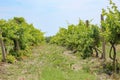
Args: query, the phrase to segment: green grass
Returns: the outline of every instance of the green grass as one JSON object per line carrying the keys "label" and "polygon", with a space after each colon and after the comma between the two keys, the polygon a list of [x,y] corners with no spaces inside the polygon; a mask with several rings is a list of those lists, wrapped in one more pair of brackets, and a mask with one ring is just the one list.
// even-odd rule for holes
{"label": "green grass", "polygon": [[22,60],[24,61],[19,61],[13,64],[4,64],[4,66],[0,66],[0,79],[3,80],[96,80],[96,78],[94,74],[90,74],[92,73],[86,71],[86,69],[76,70],[78,71],[76,71],[72,69],[72,65],[76,64],[78,63],[80,59],[78,58],[73,59],[73,58],[69,56],[66,56],[62,53],[66,50],[65,48],[54,45],[50,45],[46,44],[48,45],[44,45],[36,47],[33,50],[33,55],[28,59]]}
{"label": "green grass", "polygon": [[[95,79],[94,75],[92,75],[89,73],[87,73],[84,71],[83,70],[77,71],[72,70],[71,65],[75,64],[76,62],[76,60],[71,58],[72,57],[68,57],[62,54],[65,50],[64,48],[53,45],[51,46],[47,47],[49,46],[47,46],[45,51],[41,52],[40,56],[41,58],[41,62],[43,59],[44,63],[44,66],[43,64],[41,76],[43,78],[40,80],[85,80],[91,78],[92,80],[96,80]],[[46,51],[49,50],[51,51]]]}
{"label": "green grass", "polygon": [[40,80],[90,80],[88,79],[92,80],[96,80],[96,78],[92,75],[89,73],[87,73],[83,70],[77,71],[73,71],[71,70],[66,72],[56,68],[50,67],[45,67],[45,69],[41,72],[43,72],[42,75],[42,79]]}
{"label": "green grass", "polygon": [[45,67],[42,71],[41,78],[41,80],[65,80],[65,77],[63,71],[62,71],[59,69],[53,67],[47,66],[49,67]]}
{"label": "green grass", "polygon": [[[80,53],[67,55],[63,54],[65,51],[68,51],[64,48],[59,46],[54,45],[44,44],[45,45],[37,46],[32,50],[32,54],[29,58],[25,59],[22,61],[17,61],[16,63],[12,64],[5,63],[4,65],[0,66],[0,80],[97,80],[101,77],[102,73],[101,75],[96,75],[98,72],[100,67],[100,63],[99,59],[93,58],[88,58],[84,60],[81,58],[80,58]],[[120,46],[117,46],[117,55],[120,56]],[[107,52],[107,59],[108,57],[108,53],[110,46],[108,45],[106,46]],[[73,65],[76,65],[75,70],[73,66]],[[106,78],[103,80],[107,80],[107,78]],[[81,69],[76,69],[79,68]]]}

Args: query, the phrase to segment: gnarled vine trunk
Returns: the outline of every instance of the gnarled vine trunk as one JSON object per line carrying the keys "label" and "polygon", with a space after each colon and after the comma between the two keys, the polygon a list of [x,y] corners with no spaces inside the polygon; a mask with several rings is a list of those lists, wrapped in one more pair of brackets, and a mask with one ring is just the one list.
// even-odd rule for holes
{"label": "gnarled vine trunk", "polygon": [[[117,63],[116,54],[116,48],[114,43],[110,43],[111,45],[110,51],[109,54],[110,59],[114,60],[113,61],[113,72],[116,73],[117,71],[116,72],[117,66],[116,68]],[[112,49],[113,51],[113,57],[112,54]]]}
{"label": "gnarled vine trunk", "polygon": [[14,45],[14,51],[19,51],[20,49],[20,47],[18,39],[13,39]]}
{"label": "gnarled vine trunk", "polygon": [[114,45],[112,45],[113,47],[113,53],[114,51],[113,58],[113,68],[115,74],[116,72],[116,49]]}

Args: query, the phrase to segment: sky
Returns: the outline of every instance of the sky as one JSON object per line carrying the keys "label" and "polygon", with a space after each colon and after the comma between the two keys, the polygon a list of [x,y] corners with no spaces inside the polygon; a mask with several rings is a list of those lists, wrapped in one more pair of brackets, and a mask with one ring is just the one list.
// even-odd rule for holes
{"label": "sky", "polygon": [[[79,19],[84,20],[92,20],[92,23],[97,24],[101,23],[100,22],[100,16],[102,9],[103,8],[107,8],[108,5],[109,7],[109,1],[107,0],[0,0],[0,19],[5,19],[7,20],[14,17],[24,17],[28,23],[32,23],[36,28],[41,30],[41,31],[45,32],[45,36],[50,36],[55,35],[58,31],[60,27],[65,27],[65,29],[68,25],[69,24],[77,24],[79,20]],[[113,3],[114,1],[117,5],[119,9],[120,6],[120,0],[113,0]]]}

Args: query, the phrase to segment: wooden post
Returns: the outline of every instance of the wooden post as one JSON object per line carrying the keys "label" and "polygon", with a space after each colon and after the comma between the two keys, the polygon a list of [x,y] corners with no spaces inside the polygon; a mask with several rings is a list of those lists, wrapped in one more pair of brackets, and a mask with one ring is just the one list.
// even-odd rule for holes
{"label": "wooden post", "polygon": [[[106,44],[104,36],[102,36],[102,49],[103,53],[102,54],[101,59],[104,59],[105,61],[106,57],[106,53],[105,44]],[[103,20],[104,22],[104,18],[102,14],[101,15],[101,24]],[[103,26],[101,25],[101,31],[104,32]]]}
{"label": "wooden post", "polygon": [[[86,20],[86,27],[89,28],[89,20]],[[89,48],[92,52],[91,53],[93,56],[93,49],[90,45]]]}
{"label": "wooden post", "polygon": [[4,44],[2,37],[2,32],[0,30],[0,41],[2,53],[2,61],[5,62],[6,62],[6,54]]}

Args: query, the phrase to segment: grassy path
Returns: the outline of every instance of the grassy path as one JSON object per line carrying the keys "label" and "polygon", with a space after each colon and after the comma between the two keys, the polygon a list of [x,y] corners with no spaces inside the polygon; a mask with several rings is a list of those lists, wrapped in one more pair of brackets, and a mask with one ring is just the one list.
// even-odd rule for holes
{"label": "grassy path", "polygon": [[4,64],[0,65],[0,80],[101,80],[97,78],[98,76],[94,73],[92,72],[90,67],[95,63],[94,61],[90,59],[84,60],[80,60],[80,58],[75,56],[76,55],[70,54],[69,55],[70,51],[67,51],[65,48],[54,45],[44,45],[36,47],[33,50],[33,52],[31,57],[26,59],[22,61],[19,61],[14,64]]}

